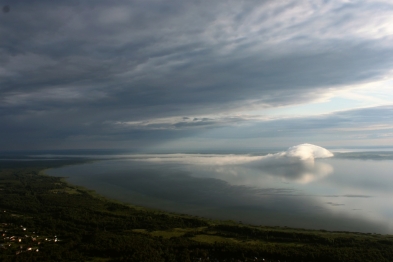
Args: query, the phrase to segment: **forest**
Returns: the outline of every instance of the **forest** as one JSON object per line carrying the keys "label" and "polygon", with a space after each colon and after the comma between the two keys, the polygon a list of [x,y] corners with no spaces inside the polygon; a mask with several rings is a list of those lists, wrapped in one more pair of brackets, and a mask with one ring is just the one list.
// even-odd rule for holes
{"label": "forest", "polygon": [[67,183],[64,178],[45,176],[44,169],[79,162],[81,160],[53,161],[17,161],[1,160],[0,165],[0,261],[155,261],[159,262],[217,261],[339,261],[351,262],[360,261],[374,261],[383,262],[393,261],[393,236],[351,232],[332,232],[321,230],[294,229],[283,227],[270,227],[247,225],[230,221],[219,221],[181,214],[177,214],[130,205],[101,197],[93,191]]}

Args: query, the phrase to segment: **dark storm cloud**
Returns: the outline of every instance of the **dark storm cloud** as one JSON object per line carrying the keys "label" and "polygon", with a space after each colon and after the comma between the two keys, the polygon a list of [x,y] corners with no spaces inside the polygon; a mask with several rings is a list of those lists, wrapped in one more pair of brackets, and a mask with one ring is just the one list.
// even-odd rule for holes
{"label": "dark storm cloud", "polygon": [[[256,2],[220,1],[173,1],[169,2],[149,1],[70,1],[64,2],[42,1],[13,1],[12,12],[0,15],[0,120],[6,126],[2,133],[8,139],[1,146],[11,148],[25,139],[53,146],[66,139],[78,137],[100,141],[122,140],[141,135],[134,131],[112,126],[106,123],[142,121],[159,118],[192,116],[235,111],[246,106],[272,107],[309,101],[344,85],[380,79],[393,67],[393,53],[389,37],[369,34],[362,27],[364,13],[375,12],[385,14],[389,4],[318,4],[313,5],[288,1],[280,3],[273,1]],[[170,125],[174,129],[215,126],[231,120],[217,120],[208,118],[196,121],[179,121]],[[172,135],[156,131],[153,138],[157,140]]]}
{"label": "dark storm cloud", "polygon": [[10,6],[9,5],[4,5],[6,6],[3,6],[2,10],[5,14],[6,13],[10,12]]}

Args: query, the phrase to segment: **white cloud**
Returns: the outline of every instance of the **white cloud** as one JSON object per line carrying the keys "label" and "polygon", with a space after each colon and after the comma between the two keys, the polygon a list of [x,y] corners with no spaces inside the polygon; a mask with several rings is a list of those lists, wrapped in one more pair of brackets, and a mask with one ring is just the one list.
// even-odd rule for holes
{"label": "white cloud", "polygon": [[139,155],[138,160],[156,162],[167,162],[178,163],[201,166],[210,166],[216,168],[225,167],[229,167],[232,171],[228,171],[229,173],[233,172],[233,168],[237,166],[256,168],[261,171],[270,175],[284,180],[293,181],[300,183],[308,183],[332,173],[333,169],[329,164],[315,162],[314,159],[319,158],[326,158],[334,156],[331,152],[324,148],[310,144],[303,144],[291,147],[286,151],[262,156],[240,155],[226,155],[204,154],[177,154],[155,155]]}
{"label": "white cloud", "polygon": [[289,157],[293,157],[298,158],[301,160],[313,160],[316,158],[326,158],[335,156],[331,152],[326,149],[319,146],[314,145],[310,144],[302,144],[300,145],[294,146],[289,148],[283,155]]}
{"label": "white cloud", "polygon": [[326,158],[333,157],[333,153],[326,149],[312,144],[302,144],[296,146],[290,147],[287,151],[268,155],[250,163],[250,165],[255,166],[261,170],[274,176],[280,177],[284,180],[294,181],[300,183],[308,183],[332,173],[333,169],[329,164],[315,162],[315,159],[320,158]]}
{"label": "white cloud", "polygon": [[235,165],[250,163],[256,164],[263,163],[272,163],[280,159],[288,159],[288,161],[313,161],[318,158],[327,158],[332,157],[335,155],[328,150],[322,147],[306,143],[291,147],[286,151],[273,154],[269,154],[262,156],[240,155],[234,155],[232,154],[228,155],[206,154],[161,154],[157,155],[153,154],[143,155],[136,155],[145,161],[164,162],[168,161],[172,162],[185,162],[190,164],[221,165],[226,165],[230,164]]}

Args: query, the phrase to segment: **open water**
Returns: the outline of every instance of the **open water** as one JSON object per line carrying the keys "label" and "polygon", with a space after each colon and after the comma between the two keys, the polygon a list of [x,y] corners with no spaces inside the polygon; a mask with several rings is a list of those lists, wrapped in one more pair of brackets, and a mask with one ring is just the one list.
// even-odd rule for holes
{"label": "open water", "polygon": [[68,177],[69,182],[95,190],[102,195],[132,204],[215,219],[231,220],[260,225],[276,226],[389,234],[393,234],[393,152],[361,152],[335,153],[333,157],[326,158],[323,154],[318,156],[318,152],[312,152],[311,158],[297,147],[294,154],[289,151],[268,155],[192,154],[124,155],[88,163],[48,170],[48,175]]}

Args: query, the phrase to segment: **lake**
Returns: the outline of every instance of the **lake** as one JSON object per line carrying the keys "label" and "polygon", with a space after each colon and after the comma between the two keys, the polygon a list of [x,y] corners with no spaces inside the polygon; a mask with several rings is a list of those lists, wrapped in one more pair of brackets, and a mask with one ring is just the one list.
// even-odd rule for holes
{"label": "lake", "polygon": [[258,225],[281,226],[316,229],[393,234],[393,152],[361,152],[331,153],[325,149],[306,144],[273,154],[250,155],[226,154],[158,154],[107,156],[104,160],[47,170],[47,175],[68,177],[68,182],[95,190],[102,195],[136,205],[215,219],[231,220]]}

